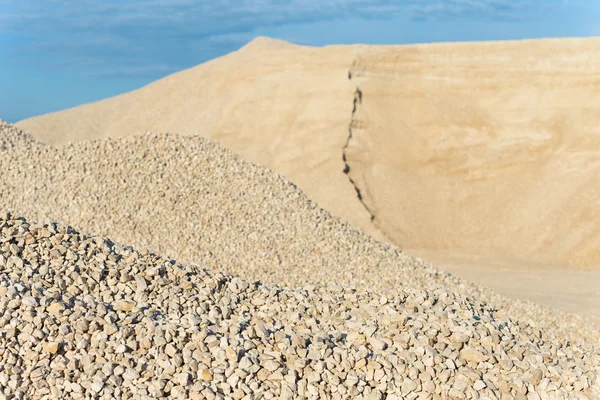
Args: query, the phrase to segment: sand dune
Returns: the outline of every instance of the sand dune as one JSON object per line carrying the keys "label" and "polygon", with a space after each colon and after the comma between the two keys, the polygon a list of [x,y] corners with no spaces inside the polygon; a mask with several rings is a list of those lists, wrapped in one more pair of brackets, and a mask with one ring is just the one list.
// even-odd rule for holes
{"label": "sand dune", "polygon": [[235,53],[170,76],[141,89],[108,100],[26,120],[17,124],[40,140],[51,144],[156,131],[203,135],[288,177],[321,206],[378,238],[424,253],[463,254],[521,265],[530,263],[579,268],[600,266],[600,107],[597,93],[600,82],[600,39],[573,39],[396,46],[330,46],[322,48],[303,47],[260,37]]}

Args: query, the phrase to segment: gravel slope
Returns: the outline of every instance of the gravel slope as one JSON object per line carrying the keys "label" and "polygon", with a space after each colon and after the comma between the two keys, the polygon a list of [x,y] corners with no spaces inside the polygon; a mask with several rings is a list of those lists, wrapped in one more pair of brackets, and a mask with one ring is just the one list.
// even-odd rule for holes
{"label": "gravel slope", "polygon": [[544,334],[530,325],[500,318],[490,307],[445,290],[424,290],[410,287],[381,294],[342,288],[285,289],[246,281],[193,266],[186,266],[100,238],[81,235],[69,226],[33,224],[6,213],[0,216],[0,346],[2,353],[0,384],[6,398],[116,398],[168,397],[181,399],[332,398],[400,399],[483,398],[511,399],[592,398],[598,387],[597,354]]}
{"label": "gravel slope", "polygon": [[[33,226],[6,213],[1,220],[0,252],[2,333],[0,339],[4,366],[0,373],[0,384],[6,395],[21,393],[24,398],[39,398],[52,390],[55,397],[79,397],[94,393],[106,398],[136,396],[263,398],[418,398],[570,398],[591,398],[598,393],[598,332],[583,319],[527,303],[510,301],[488,290],[459,279],[374,240],[321,210],[293,185],[270,170],[245,162],[232,153],[202,138],[158,135],[79,143],[58,148],[40,145],[9,124],[0,123],[0,204],[36,220],[55,219],[64,223]],[[77,233],[66,224],[168,255],[164,258]],[[202,266],[177,265],[170,257]]]}

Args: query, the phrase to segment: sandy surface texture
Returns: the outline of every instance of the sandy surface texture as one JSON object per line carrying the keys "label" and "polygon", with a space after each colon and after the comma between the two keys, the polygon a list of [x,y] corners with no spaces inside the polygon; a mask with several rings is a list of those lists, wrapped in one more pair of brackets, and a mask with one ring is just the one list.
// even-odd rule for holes
{"label": "sandy surface texture", "polygon": [[493,288],[500,293],[508,297],[525,299],[549,307],[556,308],[583,315],[600,324],[600,272],[596,269],[587,269],[583,270],[571,269],[567,271],[563,268],[544,264],[524,264],[520,261],[510,260],[491,260],[480,257],[405,249],[408,254],[420,253],[421,257],[441,269],[460,276],[468,276],[470,280]]}
{"label": "sandy surface texture", "polygon": [[[456,273],[501,290],[512,285],[519,268],[506,268],[506,274],[498,274],[493,263],[507,259],[519,266],[544,265],[554,268],[547,278],[535,274],[540,294],[547,297],[554,293],[554,277],[563,274],[569,285],[577,286],[580,279],[595,278],[600,264],[600,96],[600,39],[573,39],[396,46],[330,46],[323,48],[304,47],[261,37],[236,52],[158,81],[141,89],[107,100],[23,121],[17,124],[47,144],[166,131],[186,135],[198,134],[215,140],[251,161],[265,165],[290,179],[320,206],[375,237],[412,250],[416,255],[443,254],[447,260],[463,254],[481,261],[477,264],[465,263]],[[566,303],[578,304],[578,293],[566,291]],[[529,299],[522,291],[512,289],[511,295]]]}

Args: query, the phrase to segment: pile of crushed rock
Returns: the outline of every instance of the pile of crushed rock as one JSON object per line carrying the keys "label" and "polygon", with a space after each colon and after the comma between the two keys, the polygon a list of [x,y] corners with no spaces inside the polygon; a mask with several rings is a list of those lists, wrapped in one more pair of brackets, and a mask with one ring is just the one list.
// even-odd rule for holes
{"label": "pile of crushed rock", "polygon": [[[177,398],[491,398],[593,398],[600,385],[599,332],[582,318],[524,302],[514,302],[443,272],[390,246],[377,242],[320,209],[283,177],[246,161],[203,138],[161,134],[72,144],[60,147],[43,146],[9,124],[0,124],[0,205],[39,221],[58,220],[64,223],[31,224],[7,214],[0,221],[0,286],[0,345],[4,367],[0,366],[0,388],[8,398],[74,397],[131,398],[170,396]],[[163,258],[68,229],[67,223],[169,257]]]}
{"label": "pile of crushed rock", "polygon": [[592,398],[597,387],[597,354],[577,345],[555,340],[525,323],[498,317],[491,307],[445,290],[398,289],[385,292],[361,292],[343,287],[291,289],[244,280],[136,250],[56,224],[35,224],[5,213],[0,216],[0,346],[1,352],[0,387],[6,398],[140,398],[168,396],[179,399],[333,398],[338,399],[435,399],[450,398],[531,399]]}

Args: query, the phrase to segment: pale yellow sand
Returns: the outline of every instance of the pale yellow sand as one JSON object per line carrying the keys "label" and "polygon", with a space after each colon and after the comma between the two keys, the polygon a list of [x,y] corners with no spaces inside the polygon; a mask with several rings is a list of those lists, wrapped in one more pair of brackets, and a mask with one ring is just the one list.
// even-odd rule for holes
{"label": "pale yellow sand", "polygon": [[522,263],[518,261],[502,260],[498,259],[494,260],[482,257],[418,250],[404,249],[409,254],[419,254],[424,259],[443,269],[459,276],[468,276],[471,280],[492,288],[508,297],[529,300],[545,306],[561,309],[581,315],[600,324],[600,270],[596,269],[579,270],[562,268],[545,264]]}
{"label": "pale yellow sand", "polygon": [[[461,253],[479,260],[456,269],[464,276],[501,290],[517,278],[512,268],[498,275],[497,260],[513,259],[514,265],[551,265],[559,281],[562,275],[566,286],[578,287],[598,277],[570,271],[586,268],[597,272],[600,260],[600,39],[570,39],[509,42],[402,46],[334,46],[314,49],[261,38],[235,53],[157,81],[145,88],[94,104],[27,120],[17,124],[43,142],[55,144],[101,137],[115,137],[152,131],[168,131],[183,134],[200,133],[255,161],[287,176],[321,206],[378,237],[412,250],[416,255],[441,254],[446,261]],[[535,275],[541,295],[555,303],[553,279],[541,272]],[[581,301],[576,290],[562,304]],[[518,297],[527,297],[527,292],[513,290]]]}

